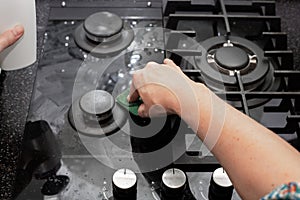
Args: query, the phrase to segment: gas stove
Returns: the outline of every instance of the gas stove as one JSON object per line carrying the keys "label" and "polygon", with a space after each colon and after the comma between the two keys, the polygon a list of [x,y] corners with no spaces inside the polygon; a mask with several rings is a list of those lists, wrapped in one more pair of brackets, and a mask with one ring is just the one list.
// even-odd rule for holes
{"label": "gas stove", "polygon": [[[297,82],[300,72],[293,69],[293,53],[287,49],[287,34],[281,31],[280,18],[275,13],[275,3],[271,1],[186,0],[119,1],[92,1],[88,2],[58,1],[51,2],[50,16],[44,38],[43,56],[40,60],[24,138],[22,158],[19,167],[16,188],[17,199],[185,199],[220,199],[221,190],[217,188],[212,172],[220,173],[218,162],[187,125],[177,116],[163,116],[158,118],[144,119],[126,111],[115,102],[115,98],[129,87],[133,72],[144,67],[147,62],[152,61],[161,63],[165,57],[172,58],[191,79],[205,84],[219,96],[238,109],[273,131],[297,147],[299,140],[299,108],[300,88]],[[229,195],[221,199],[241,199],[229,184]]]}

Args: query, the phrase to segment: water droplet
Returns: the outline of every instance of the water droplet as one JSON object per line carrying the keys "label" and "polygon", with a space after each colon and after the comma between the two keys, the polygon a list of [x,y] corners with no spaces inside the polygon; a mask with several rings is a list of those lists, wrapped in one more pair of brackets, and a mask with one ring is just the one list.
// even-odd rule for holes
{"label": "water droplet", "polygon": [[133,21],[132,20],[131,25],[136,26],[137,25],[137,21]]}
{"label": "water droplet", "polygon": [[141,55],[139,54],[135,54],[133,55],[132,55],[130,60],[130,64],[135,64],[139,61],[141,60]]}

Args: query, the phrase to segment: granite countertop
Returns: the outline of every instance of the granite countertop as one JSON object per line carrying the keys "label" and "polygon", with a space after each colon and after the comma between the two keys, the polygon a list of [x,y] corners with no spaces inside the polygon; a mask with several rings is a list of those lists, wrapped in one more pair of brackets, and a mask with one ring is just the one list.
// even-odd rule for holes
{"label": "granite countertop", "polygon": [[[0,199],[10,199],[15,178],[15,171],[19,156],[23,133],[27,116],[34,83],[37,66],[37,62],[35,64],[24,69],[2,73],[0,77],[0,156]],[[288,45],[290,49],[294,51],[295,66],[300,70],[300,20],[298,20],[298,16],[300,8],[300,1],[286,0],[277,0],[277,14],[282,16],[282,30],[288,33]],[[37,0],[37,20],[38,42],[38,59],[40,58],[44,32],[46,27],[49,10],[49,0]]]}
{"label": "granite countertop", "polygon": [[[22,138],[29,107],[31,97],[38,63],[36,63],[26,68],[19,70],[6,72],[2,71],[0,78],[0,156],[0,199],[10,199],[15,179],[15,171],[18,160]],[[40,58],[44,33],[47,22],[49,6],[49,0],[36,0],[37,20],[37,32],[38,56],[37,60]]]}

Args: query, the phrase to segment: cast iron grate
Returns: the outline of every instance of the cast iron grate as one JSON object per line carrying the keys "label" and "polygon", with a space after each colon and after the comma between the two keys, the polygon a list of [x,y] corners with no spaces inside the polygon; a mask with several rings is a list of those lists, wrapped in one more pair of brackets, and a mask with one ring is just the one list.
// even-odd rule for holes
{"label": "cast iron grate", "polygon": [[[253,29],[253,34],[243,34],[240,36],[252,41],[266,41],[267,45],[262,45],[265,57],[275,62],[277,67],[274,69],[273,76],[280,79],[281,83],[280,91],[251,91],[245,90],[245,86],[238,70],[234,70],[235,83],[238,89],[237,91],[215,91],[218,96],[228,99],[238,99],[242,105],[239,109],[247,115],[251,117],[251,108],[248,104],[249,99],[267,99],[271,100],[276,99],[280,101],[280,105],[272,106],[265,104],[262,109],[264,113],[287,113],[286,118],[282,119],[285,125],[281,127],[273,127],[266,125],[265,126],[278,134],[289,135],[297,135],[297,139],[293,140],[296,146],[299,150],[300,131],[299,127],[300,117],[300,85],[298,80],[300,79],[300,71],[295,70],[293,62],[293,52],[287,49],[287,33],[281,31],[281,18],[275,14],[275,1],[252,1],[208,0],[204,1],[192,0],[177,1],[171,0],[166,3],[164,15],[165,27],[171,30],[166,45],[171,58],[179,65],[183,64],[187,57],[196,56],[202,53],[197,50],[184,49],[180,48],[176,39],[182,34],[195,38],[199,43],[208,38],[202,38],[198,35],[199,29],[188,29],[180,28],[180,22],[199,21],[209,24],[213,27],[210,37],[223,36],[229,39],[230,35],[238,35],[234,24],[240,22],[249,27],[256,23],[260,23],[259,31]],[[199,159],[197,156],[193,156],[189,151],[178,160],[174,164],[189,171],[199,171],[199,168],[204,171],[217,167],[217,163],[213,158],[209,157]],[[191,67],[182,69],[184,73],[190,77],[198,77],[197,81],[201,82],[203,74],[199,68],[195,67]],[[208,27],[207,32],[210,32]],[[225,28],[218,28],[222,26]]]}

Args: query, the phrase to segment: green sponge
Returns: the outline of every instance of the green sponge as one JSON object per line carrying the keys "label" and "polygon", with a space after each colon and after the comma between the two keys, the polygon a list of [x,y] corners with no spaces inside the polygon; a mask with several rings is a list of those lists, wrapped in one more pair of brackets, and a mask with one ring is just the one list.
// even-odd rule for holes
{"label": "green sponge", "polygon": [[126,89],[126,90],[117,96],[116,101],[116,102],[131,113],[137,116],[138,116],[138,110],[139,106],[143,103],[141,99],[140,98],[136,101],[134,102],[130,102],[130,104],[127,100],[127,96],[129,95],[130,89]]}

